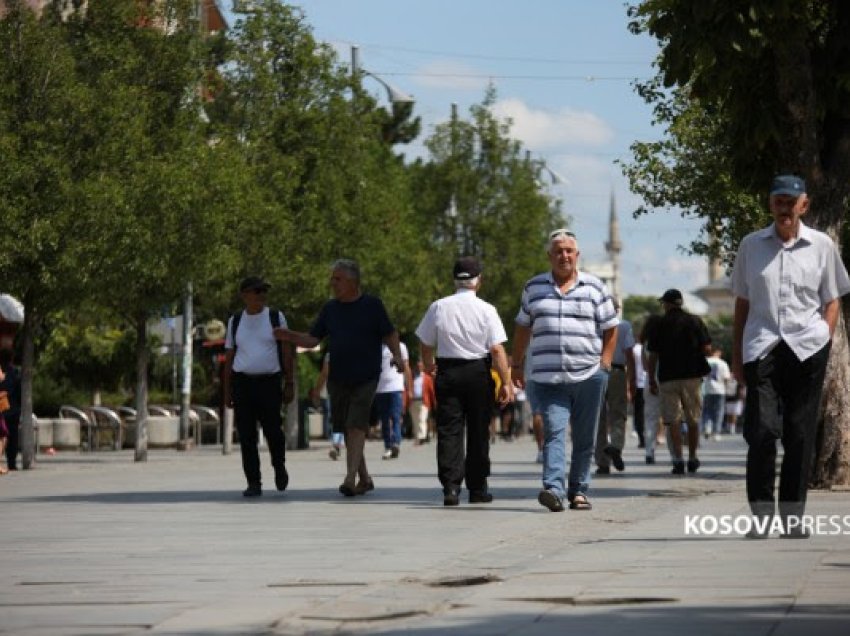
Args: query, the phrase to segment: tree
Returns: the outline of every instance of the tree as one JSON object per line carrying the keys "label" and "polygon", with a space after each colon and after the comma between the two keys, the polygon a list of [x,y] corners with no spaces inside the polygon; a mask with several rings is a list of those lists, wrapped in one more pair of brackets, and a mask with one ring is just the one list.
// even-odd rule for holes
{"label": "tree", "polygon": [[72,49],[67,42],[55,6],[40,21],[22,0],[6,2],[8,12],[0,21],[0,155],[2,162],[0,173],[0,215],[6,237],[18,237],[13,248],[0,251],[0,276],[8,290],[23,300],[26,310],[22,333],[22,400],[21,443],[23,468],[31,468],[33,461],[33,431],[32,388],[35,339],[49,313],[82,296],[92,272],[92,259],[81,250],[82,227],[91,210],[104,202],[102,196],[106,190],[79,181],[84,162],[80,149],[88,144],[86,115],[94,103],[86,86],[77,80]]}
{"label": "tree", "polygon": [[[850,185],[850,4],[836,0],[815,0],[803,3],[792,0],[720,0],[709,3],[693,3],[686,0],[648,0],[630,8],[633,32],[652,34],[661,44],[658,87],[675,87],[673,95],[649,89],[646,96],[657,105],[656,116],[667,125],[672,145],[639,148],[630,178],[640,191],[654,192],[665,205],[679,205],[706,218],[708,230],[722,236],[725,244],[736,245],[742,234],[762,224],[762,215],[754,213],[756,201],[763,207],[770,177],[777,173],[798,173],[806,178],[813,206],[806,220],[838,241],[844,236]],[[845,320],[840,322],[834,339],[825,388],[821,430],[813,481],[818,486],[850,483],[850,359]],[[727,219],[739,210],[745,210],[747,223],[730,224]],[[723,208],[723,188],[738,205]]]}
{"label": "tree", "polygon": [[421,162],[413,167],[414,195],[423,234],[431,237],[435,244],[431,257],[430,298],[444,293],[453,260],[459,253],[481,257],[484,266],[482,295],[497,307],[505,324],[512,324],[517,310],[522,286],[529,277],[547,267],[545,252],[546,238],[551,229],[565,224],[558,201],[548,196],[540,186],[542,166],[528,159],[520,143],[510,137],[511,122],[498,120],[491,110],[496,100],[496,91],[490,87],[481,103],[470,108],[470,121],[462,120],[453,114],[451,121],[437,126],[434,133],[425,143],[431,154],[430,162]]}

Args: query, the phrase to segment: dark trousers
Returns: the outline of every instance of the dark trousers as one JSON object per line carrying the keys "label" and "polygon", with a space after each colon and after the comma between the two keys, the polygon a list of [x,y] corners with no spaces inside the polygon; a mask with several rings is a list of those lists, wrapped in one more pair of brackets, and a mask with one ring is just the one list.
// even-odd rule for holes
{"label": "dark trousers", "polygon": [[633,402],[633,427],[638,436],[640,446],[643,447],[645,444],[644,431],[645,427],[644,418],[644,408],[645,404],[643,388],[635,388]]}
{"label": "dark trousers", "polygon": [[[494,382],[491,376],[489,362],[485,359],[468,361],[437,359],[438,372],[435,383],[436,400],[437,446],[438,477],[445,491],[459,490],[465,478],[467,490],[480,492],[487,490],[487,478],[490,473],[489,446],[489,424],[494,405]],[[466,453],[464,453],[464,429],[466,433]]]}
{"label": "dark trousers", "polygon": [[4,415],[6,425],[8,430],[7,445],[5,450],[5,454],[8,468],[12,470],[16,469],[16,459],[19,452],[20,418],[19,414],[10,416],[8,412]]}
{"label": "dark trousers", "polygon": [[285,460],[285,440],[283,432],[281,411],[283,395],[281,374],[274,374],[259,376],[251,376],[234,372],[232,382],[235,421],[239,435],[243,469],[249,485],[261,485],[260,462],[258,448],[258,421],[262,427],[270,451],[272,465],[276,471],[283,467]]}
{"label": "dark trousers", "polygon": [[809,478],[814,457],[818,415],[830,347],[829,343],[805,361],[800,361],[783,340],[761,360],[747,363],[744,368],[747,391],[745,407],[744,437],[749,446],[746,470],[747,494],[753,514],[760,516],[773,516],[775,507],[774,496],[776,441],[781,439],[784,451],[780,475],[779,492],[779,512],[781,517],[800,516],[804,513]]}

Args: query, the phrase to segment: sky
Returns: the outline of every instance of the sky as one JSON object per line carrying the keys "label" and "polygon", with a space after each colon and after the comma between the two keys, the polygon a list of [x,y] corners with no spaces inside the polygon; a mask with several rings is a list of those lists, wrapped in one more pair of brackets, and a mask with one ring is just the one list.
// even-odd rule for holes
{"label": "sky", "polygon": [[[302,0],[288,3],[300,7],[316,38],[333,46],[344,64],[350,64],[352,46],[358,46],[361,67],[416,98],[415,113],[423,118],[423,134],[404,151],[417,156],[426,152],[422,143],[436,125],[449,120],[452,102],[457,104],[460,117],[468,119],[470,107],[481,102],[487,85],[492,82],[497,92],[496,115],[514,120],[510,134],[567,182],[545,186],[560,199],[578,237],[582,264],[604,261],[611,193],[615,196],[622,244],[622,288],[624,295],[658,295],[671,286],[690,292],[708,283],[706,259],[689,256],[682,249],[699,235],[699,221],[661,210],[634,220],[632,213],[642,202],[631,193],[615,159],[629,161],[632,142],[658,139],[664,131],[652,125],[651,109],[633,90],[633,80],[652,78],[658,46],[650,36],[630,34],[624,0],[341,0]],[[382,101],[387,95],[377,81],[366,77],[364,87]],[[221,0],[221,7],[229,12],[230,0]]]}

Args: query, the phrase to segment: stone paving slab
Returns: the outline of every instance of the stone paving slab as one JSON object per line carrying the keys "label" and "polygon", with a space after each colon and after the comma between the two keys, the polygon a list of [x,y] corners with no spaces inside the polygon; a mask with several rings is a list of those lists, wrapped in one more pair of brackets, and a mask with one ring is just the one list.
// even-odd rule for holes
{"label": "stone paving slab", "polygon": [[[551,514],[536,503],[540,471],[530,439],[492,446],[494,504],[444,508],[435,474],[434,445],[404,446],[399,460],[380,461],[381,443],[369,442],[366,454],[378,489],[362,498],[344,499],[337,491],[344,464],[328,460],[326,443],[288,454],[290,489],[283,494],[268,489],[259,500],[243,500],[240,459],[208,447],[184,452],[152,451],[148,463],[134,464],[131,451],[41,456],[36,469],[0,477],[0,535],[4,540],[0,582],[0,634],[62,636],[69,634],[436,634],[624,634],[750,634],[780,636],[846,633],[850,617],[850,536],[817,536],[807,541],[748,541],[737,536],[685,536],[685,514],[746,515],[743,479],[744,444],[735,437],[705,444],[702,469],[695,475],[674,478],[663,463],[648,467],[630,439],[625,472],[593,480],[593,511]],[[808,513],[845,514],[850,508],[850,492],[812,492]]]}

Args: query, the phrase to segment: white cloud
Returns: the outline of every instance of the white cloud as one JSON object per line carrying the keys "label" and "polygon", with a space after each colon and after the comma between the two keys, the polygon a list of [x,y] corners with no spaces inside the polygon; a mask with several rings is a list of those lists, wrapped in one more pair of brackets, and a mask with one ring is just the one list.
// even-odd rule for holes
{"label": "white cloud", "polygon": [[513,98],[498,101],[494,106],[493,111],[500,119],[508,118],[512,119],[511,136],[520,140],[531,149],[540,150],[562,146],[600,146],[613,140],[614,132],[609,125],[594,113],[564,108],[557,111],[537,110],[530,107],[521,100]]}

